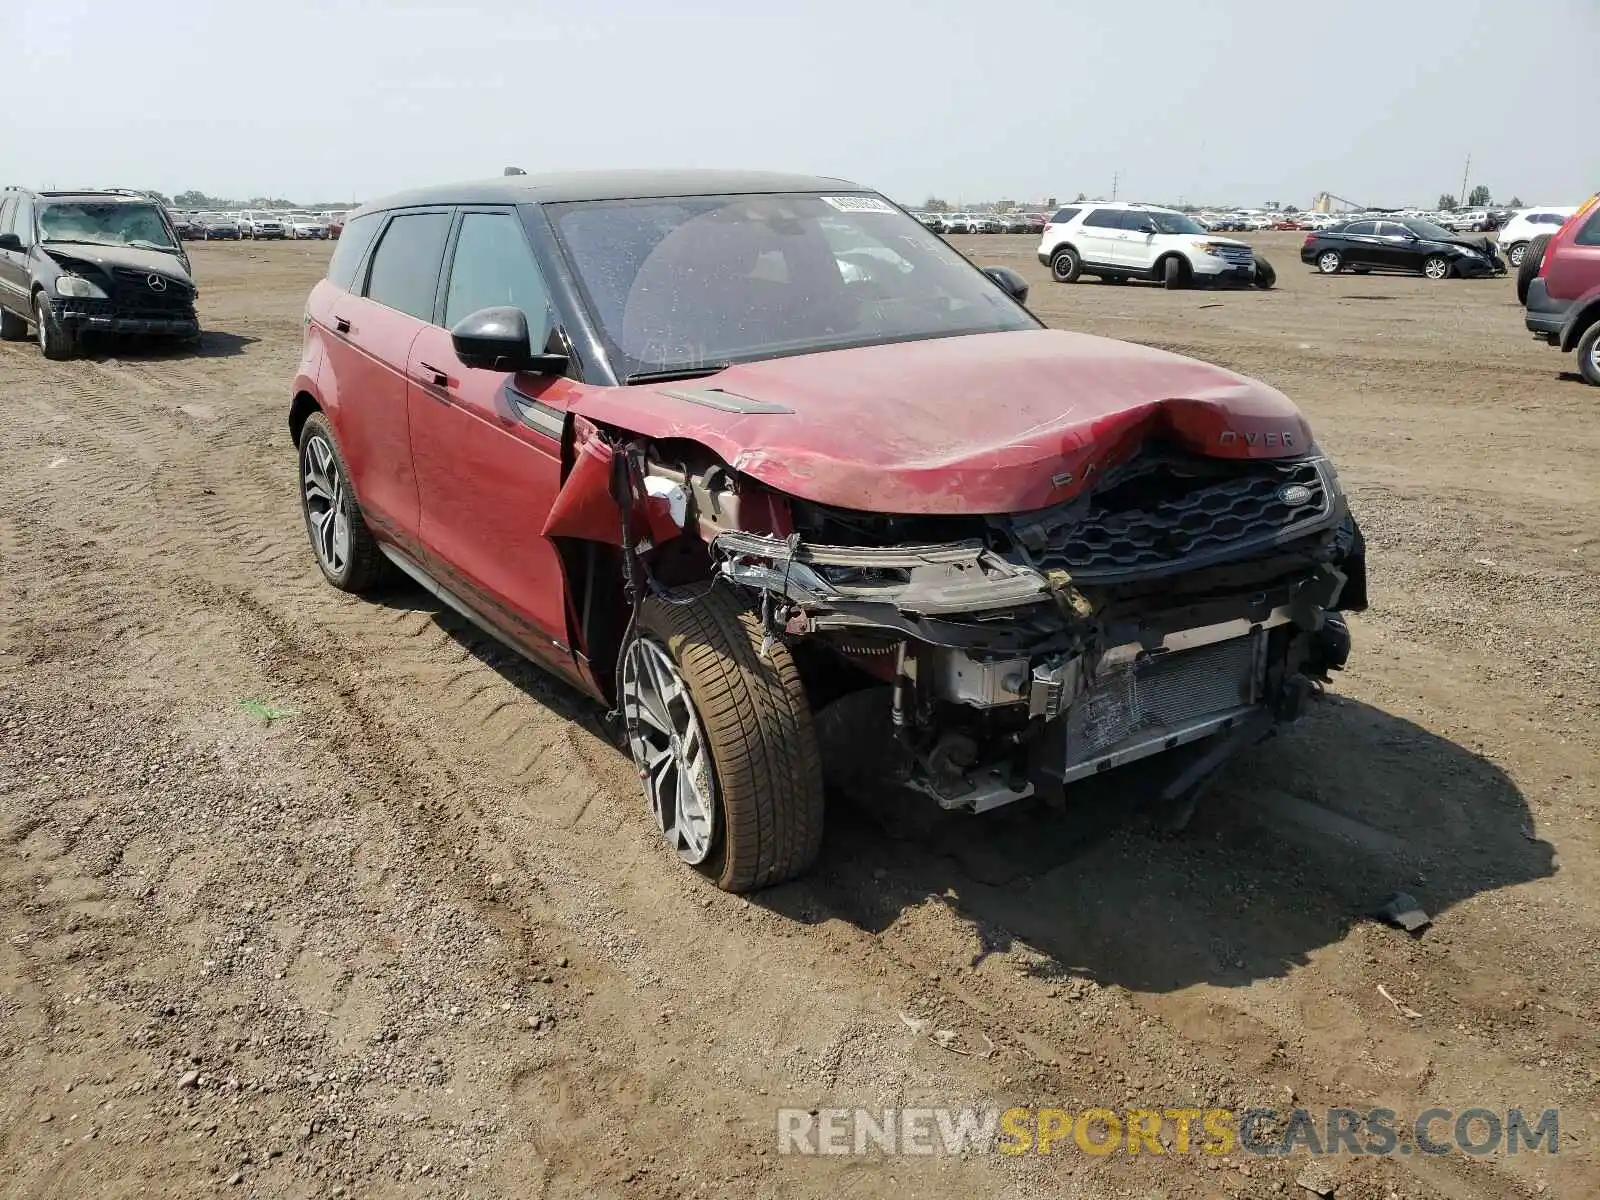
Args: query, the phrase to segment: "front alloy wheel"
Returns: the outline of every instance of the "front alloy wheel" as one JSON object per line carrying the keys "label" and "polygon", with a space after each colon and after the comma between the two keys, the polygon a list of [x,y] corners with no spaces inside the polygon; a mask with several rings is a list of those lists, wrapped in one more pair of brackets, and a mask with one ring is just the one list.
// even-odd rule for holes
{"label": "front alloy wheel", "polygon": [[629,743],[656,824],[682,861],[698,867],[709,857],[717,830],[716,780],[707,744],[687,685],[667,650],[647,636],[632,641],[624,658],[622,676],[623,710]]}
{"label": "front alloy wheel", "polygon": [[1444,257],[1435,255],[1428,258],[1423,265],[1423,271],[1426,277],[1432,280],[1437,281],[1445,279],[1449,276],[1451,268],[1449,261]]}

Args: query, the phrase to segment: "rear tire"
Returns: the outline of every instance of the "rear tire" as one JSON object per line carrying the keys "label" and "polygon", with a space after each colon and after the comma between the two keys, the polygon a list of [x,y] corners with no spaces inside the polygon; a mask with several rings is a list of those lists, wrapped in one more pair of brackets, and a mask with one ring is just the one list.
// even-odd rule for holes
{"label": "rear tire", "polygon": [[19,341],[26,340],[28,336],[28,322],[25,318],[5,309],[0,309],[0,340],[13,341]]}
{"label": "rear tire", "polygon": [[1585,333],[1577,345],[1577,352],[1579,371],[1583,379],[1592,386],[1600,386],[1600,321],[1596,321]]}
{"label": "rear tire", "polygon": [[[814,724],[797,665],[782,642],[771,643],[764,657],[762,625],[729,587],[715,586],[694,602],[671,604],[653,596],[643,603],[638,634],[669,657],[686,685],[694,719],[707,744],[715,816],[709,849],[686,855],[671,818],[657,820],[684,858],[725,891],[746,892],[784,882],[805,872],[815,861],[821,846],[824,811],[823,775]],[[653,729],[640,716],[644,691],[623,671],[625,695],[620,698],[636,763],[644,771]],[[687,746],[688,737],[674,736],[671,746]],[[678,766],[659,759],[663,774]]]}
{"label": "rear tire", "polygon": [[1160,277],[1166,290],[1177,290],[1188,286],[1188,268],[1186,263],[1180,256],[1174,255],[1164,260]]}
{"label": "rear tire", "polygon": [[301,508],[316,560],[326,580],[336,589],[357,594],[371,593],[391,578],[394,570],[364,520],[344,461],[327,418],[319,411],[309,415],[301,430],[298,461]]}
{"label": "rear tire", "polygon": [[1526,305],[1529,291],[1533,279],[1537,277],[1543,261],[1551,235],[1539,235],[1526,244],[1522,258],[1517,267],[1516,292],[1520,304]]}
{"label": "rear tire", "polygon": [[1071,246],[1062,246],[1053,253],[1050,262],[1052,278],[1055,282],[1065,284],[1075,283],[1082,272],[1082,260]]}
{"label": "rear tire", "polygon": [[1513,268],[1520,268],[1528,248],[1528,242],[1518,242],[1506,249],[1505,254],[1509,266]]}
{"label": "rear tire", "polygon": [[1253,282],[1256,288],[1264,290],[1271,290],[1276,284],[1276,273],[1269,261],[1258,257],[1255,261],[1255,272]]}
{"label": "rear tire", "polygon": [[1319,272],[1326,275],[1337,275],[1343,267],[1342,255],[1336,250],[1324,250],[1318,257],[1316,261]]}
{"label": "rear tire", "polygon": [[39,346],[45,358],[54,361],[67,361],[77,356],[79,345],[77,330],[60,324],[56,319],[49,303],[43,293],[39,292],[35,296],[36,333]]}

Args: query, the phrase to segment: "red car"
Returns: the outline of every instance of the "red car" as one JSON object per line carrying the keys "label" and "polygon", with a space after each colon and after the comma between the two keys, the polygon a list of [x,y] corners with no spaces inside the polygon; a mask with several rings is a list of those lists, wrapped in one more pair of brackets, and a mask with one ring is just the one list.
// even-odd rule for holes
{"label": "red car", "polygon": [[655,820],[679,856],[728,889],[751,890],[801,873],[819,852],[825,775],[846,788],[888,778],[944,808],[980,812],[1180,747],[1161,801],[1181,821],[1216,767],[1296,714],[1349,653],[1341,611],[1365,607],[1364,546],[1335,474],[1296,407],[1274,389],[1214,366],[1140,346],[1044,328],[1023,306],[1028,285],[1005,267],[980,271],[882,196],[838,179],[719,171],[510,177],[401,195],[352,212],[324,280],[313,290],[288,424],[299,453],[304,520],[320,568],[334,587],[362,593],[403,572],[501,640],[617,711]]}
{"label": "red car", "polygon": [[1565,352],[1576,349],[1580,374],[1590,384],[1600,386],[1600,194],[1595,195],[1548,238],[1535,238],[1524,258],[1521,272],[1538,272],[1527,282],[1525,324],[1528,330]]}

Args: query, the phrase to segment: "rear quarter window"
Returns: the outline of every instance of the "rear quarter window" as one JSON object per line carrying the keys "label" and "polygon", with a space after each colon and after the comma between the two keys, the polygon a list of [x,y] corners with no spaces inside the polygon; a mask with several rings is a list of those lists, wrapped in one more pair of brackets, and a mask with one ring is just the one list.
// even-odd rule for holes
{"label": "rear quarter window", "polygon": [[1050,219],[1052,224],[1063,224],[1071,221],[1083,210],[1078,207],[1067,207],[1059,209]]}
{"label": "rear quarter window", "polygon": [[1573,239],[1576,244],[1588,246],[1600,246],[1600,205],[1597,205],[1589,214]]}
{"label": "rear quarter window", "polygon": [[346,223],[328,266],[327,279],[342,290],[351,291],[361,262],[381,226],[383,213],[371,213]]}

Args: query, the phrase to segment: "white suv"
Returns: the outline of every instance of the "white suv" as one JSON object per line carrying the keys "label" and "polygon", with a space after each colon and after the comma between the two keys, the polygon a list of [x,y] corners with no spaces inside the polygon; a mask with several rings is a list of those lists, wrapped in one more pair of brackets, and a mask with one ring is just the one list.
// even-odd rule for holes
{"label": "white suv", "polygon": [[1055,282],[1073,283],[1083,274],[1113,282],[1133,278],[1162,281],[1169,289],[1200,283],[1238,283],[1270,288],[1276,279],[1270,265],[1256,257],[1249,243],[1210,234],[1192,218],[1180,212],[1144,204],[1110,202],[1073,205],[1057,211],[1043,230],[1038,250],[1039,262],[1050,267]]}
{"label": "white suv", "polygon": [[1517,210],[1498,232],[1498,245],[1513,270],[1520,268],[1529,242],[1541,235],[1554,234],[1577,209],[1573,207],[1548,207]]}

